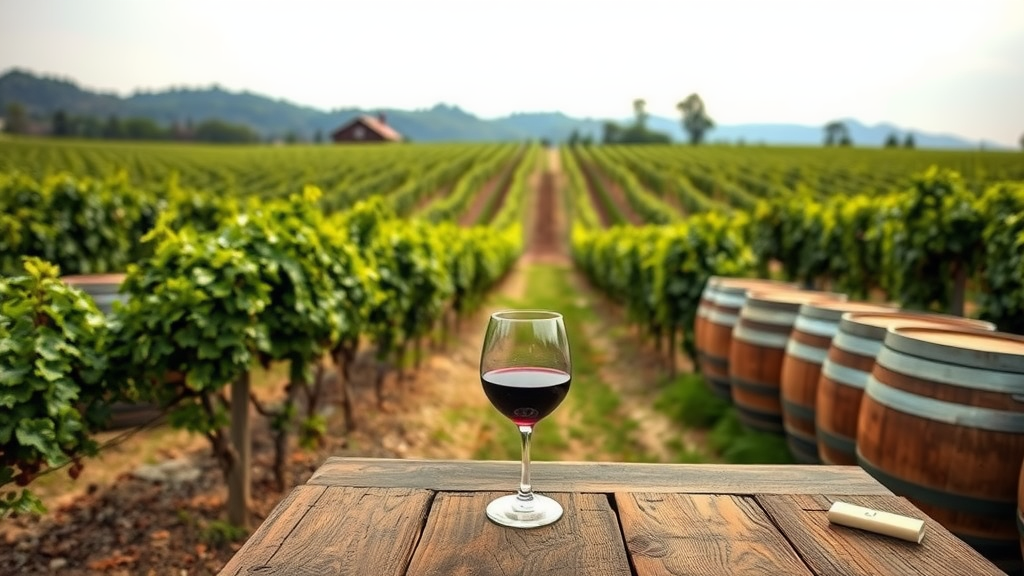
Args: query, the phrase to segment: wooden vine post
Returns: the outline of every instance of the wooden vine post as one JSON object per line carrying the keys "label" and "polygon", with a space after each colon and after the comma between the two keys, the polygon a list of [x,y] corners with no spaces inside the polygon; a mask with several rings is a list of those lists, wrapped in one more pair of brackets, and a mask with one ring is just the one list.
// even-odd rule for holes
{"label": "wooden vine post", "polygon": [[229,475],[228,508],[229,522],[235,526],[249,527],[249,509],[251,481],[250,477],[251,463],[251,431],[249,413],[250,375],[247,370],[231,384],[231,410],[230,439],[235,456],[232,462]]}

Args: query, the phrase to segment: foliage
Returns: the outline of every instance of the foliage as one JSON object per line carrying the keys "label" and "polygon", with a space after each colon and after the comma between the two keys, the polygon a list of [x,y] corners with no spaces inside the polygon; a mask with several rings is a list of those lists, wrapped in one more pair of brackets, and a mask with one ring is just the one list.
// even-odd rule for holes
{"label": "foliage", "polygon": [[38,181],[22,173],[0,174],[0,212],[9,217],[0,219],[0,247],[5,249],[0,255],[0,273],[12,274],[17,268],[16,259],[23,255],[37,256],[54,263],[66,274],[121,272],[140,255],[139,239],[153,226],[162,205],[155,196],[130,186],[124,172],[104,179],[78,178],[62,172]]}
{"label": "foliage", "polygon": [[679,377],[668,385],[656,402],[655,407],[667,414],[670,418],[688,428],[695,428],[706,429],[711,427],[723,417],[730,406],[728,402],[711,392],[699,374],[688,374]]}
{"label": "foliage", "polygon": [[982,233],[984,252],[981,277],[983,288],[979,295],[980,317],[994,322],[1000,330],[1024,335],[1024,182],[996,184],[989,188],[978,201],[977,208],[985,224]]}
{"label": "foliage", "polygon": [[738,464],[793,464],[794,460],[784,436],[754,431],[743,427],[734,410],[730,409],[715,425],[708,437],[709,445],[729,463]]}
{"label": "foliage", "polygon": [[914,178],[911,187],[895,195],[881,207],[884,212],[882,257],[883,267],[887,272],[885,286],[891,296],[905,308],[947,310],[953,300],[953,283],[958,274],[969,275],[977,268],[983,252],[982,237],[983,221],[975,206],[974,199],[957,172],[933,167]]}
{"label": "foliage", "polygon": [[147,236],[146,240],[154,243],[153,254],[139,263],[130,266],[122,289],[130,298],[124,306],[115,307],[116,345],[111,359],[125,371],[124,378],[135,381],[144,397],[165,406],[174,406],[169,418],[172,425],[206,435],[211,441],[225,473],[229,473],[233,458],[224,428],[227,423],[227,401],[221,394],[222,389],[248,371],[260,349],[269,349],[271,345],[267,328],[259,320],[271,301],[271,286],[267,284],[259,260],[241,246],[233,245],[229,235],[197,232],[189,228],[173,231],[161,226]]}
{"label": "foliage", "polygon": [[684,347],[692,355],[692,328],[695,312],[704,285],[710,275],[742,276],[750,272],[754,262],[748,239],[742,234],[744,218],[739,215],[729,216],[710,213],[689,218],[685,223],[671,226],[614,227],[604,231],[589,230],[578,225],[573,228],[572,243],[574,259],[590,280],[611,296],[624,302],[632,320],[651,329],[654,334],[667,334],[670,338],[678,331],[682,331]]}
{"label": "foliage", "polygon": [[705,104],[698,94],[694,93],[688,96],[677,104],[677,108],[682,115],[682,123],[683,129],[688,133],[691,146],[700,144],[704,141],[707,132],[714,128],[715,124],[707,112]]}
{"label": "foliage", "polygon": [[[24,260],[24,275],[0,279],[0,488],[12,482],[24,487],[43,471],[72,463],[68,473],[75,479],[82,469],[81,457],[95,454],[96,444],[89,435],[103,423],[108,413],[106,406],[121,395],[120,388],[108,385],[106,349],[108,343],[107,322],[89,296],[60,281],[58,267],[30,256]],[[42,512],[42,505],[29,491],[7,491],[0,500],[0,516],[8,512]]]}

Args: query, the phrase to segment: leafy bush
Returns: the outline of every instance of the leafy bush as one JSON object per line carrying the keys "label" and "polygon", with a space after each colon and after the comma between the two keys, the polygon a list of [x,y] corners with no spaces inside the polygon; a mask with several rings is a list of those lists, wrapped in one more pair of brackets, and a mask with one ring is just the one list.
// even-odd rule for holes
{"label": "leafy bush", "polygon": [[713,426],[725,415],[729,408],[729,403],[711,392],[698,374],[685,374],[672,381],[656,402],[656,407],[676,421],[688,427],[707,429]]}
{"label": "leafy bush", "polygon": [[[23,264],[25,275],[0,279],[0,488],[13,483],[24,487],[43,471],[72,463],[68,473],[75,478],[82,469],[81,457],[94,454],[96,446],[89,433],[98,428],[109,413],[106,405],[119,397],[119,391],[107,385],[105,376],[108,327],[103,315],[89,296],[61,281],[58,267],[36,258],[28,257]],[[0,515],[10,512],[42,512],[42,503],[27,490],[6,492],[0,500]]]}

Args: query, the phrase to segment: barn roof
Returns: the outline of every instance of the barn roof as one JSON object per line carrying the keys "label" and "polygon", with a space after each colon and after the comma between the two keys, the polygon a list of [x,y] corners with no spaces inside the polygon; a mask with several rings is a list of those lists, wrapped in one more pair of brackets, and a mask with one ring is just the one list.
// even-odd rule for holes
{"label": "barn roof", "polygon": [[378,118],[370,115],[360,115],[341,126],[333,133],[335,134],[348,128],[356,123],[361,123],[369,129],[375,132],[385,140],[396,141],[401,141],[402,137],[398,132],[385,122]]}

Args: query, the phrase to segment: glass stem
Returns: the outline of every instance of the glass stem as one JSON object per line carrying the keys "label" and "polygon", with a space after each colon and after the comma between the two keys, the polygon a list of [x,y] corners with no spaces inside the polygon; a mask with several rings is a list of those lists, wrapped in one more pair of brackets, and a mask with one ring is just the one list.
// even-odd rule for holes
{"label": "glass stem", "polygon": [[530,477],[530,443],[533,427],[529,426],[519,425],[519,430],[521,435],[522,449],[521,476],[519,491],[517,497],[518,503],[524,508],[532,508],[533,500],[533,495]]}

